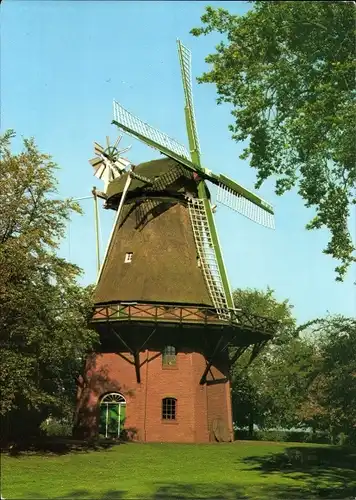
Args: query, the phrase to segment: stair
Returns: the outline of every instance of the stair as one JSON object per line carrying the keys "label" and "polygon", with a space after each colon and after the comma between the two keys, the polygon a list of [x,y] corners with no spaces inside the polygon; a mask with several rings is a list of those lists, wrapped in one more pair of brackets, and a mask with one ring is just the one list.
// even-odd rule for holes
{"label": "stair", "polygon": [[227,300],[219,268],[214,246],[211,235],[205,207],[204,200],[196,198],[190,198],[188,202],[189,212],[197,250],[211,299],[220,319],[229,320],[230,316]]}

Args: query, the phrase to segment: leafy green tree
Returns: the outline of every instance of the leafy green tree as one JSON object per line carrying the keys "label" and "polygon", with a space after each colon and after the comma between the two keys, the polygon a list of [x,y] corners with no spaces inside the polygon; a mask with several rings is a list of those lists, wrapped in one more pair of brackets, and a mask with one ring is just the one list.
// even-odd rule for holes
{"label": "leafy green tree", "polygon": [[324,252],[341,262],[336,268],[337,280],[343,279],[351,263],[355,261],[355,248],[348,229],[348,219],[351,205],[355,203],[356,169],[355,48],[356,7],[353,2],[327,2],[255,1],[252,9],[243,16],[231,15],[226,9],[207,7],[202,19],[203,27],[193,29],[191,33],[196,36],[205,35],[215,31],[221,33],[225,39],[216,48],[216,52],[205,59],[213,67],[197,81],[216,84],[219,104],[226,102],[233,106],[232,114],[236,122],[229,126],[235,141],[251,139],[241,158],[250,158],[250,165],[257,170],[257,188],[270,176],[276,177],[276,193],[280,195],[296,186],[307,207],[315,207],[316,215],[306,226],[308,230],[325,227],[331,232],[331,238]]}
{"label": "leafy green tree", "polygon": [[315,320],[303,326],[300,330],[306,332],[315,339],[315,345],[317,349],[319,359],[318,364],[318,369],[312,382],[309,386],[303,403],[298,410],[300,417],[305,423],[329,432],[331,440],[335,440],[336,436],[342,434],[347,435],[356,442],[356,319],[337,315]]}
{"label": "leafy green tree", "polygon": [[[337,315],[313,320],[295,329],[295,321],[290,314],[291,308],[279,307],[270,290],[263,292],[251,291],[238,291],[245,298],[245,308],[250,307],[250,312],[264,311],[264,315],[276,319],[276,310],[280,313],[282,337],[276,338],[268,344],[249,367],[247,353],[239,359],[232,371],[232,396],[235,424],[239,427],[248,426],[252,436],[254,424],[266,429],[275,428],[310,427],[315,431],[323,431],[329,434],[331,443],[335,443],[338,436],[341,443],[347,439],[351,443],[356,443],[356,319]],[[287,335],[283,334],[285,322]],[[242,305],[241,299],[236,304]],[[289,303],[285,300],[284,306]]]}
{"label": "leafy green tree", "polygon": [[255,289],[238,289],[233,292],[234,303],[236,308],[240,308],[247,313],[266,317],[279,322],[279,327],[274,338],[260,353],[250,366],[248,366],[251,351],[245,353],[236,363],[232,370],[232,377],[231,381],[234,422],[239,427],[248,426],[250,435],[252,435],[254,424],[265,427],[267,415],[273,413],[273,397],[267,387],[269,371],[273,365],[273,361],[277,356],[279,351],[285,350],[285,346],[293,340],[296,334],[296,321],[292,314],[293,307],[288,300],[279,301],[275,298],[273,289],[267,288],[266,292]]}
{"label": "leafy green tree", "polygon": [[295,336],[296,325],[296,321],[292,314],[293,307],[287,299],[280,303],[274,296],[275,291],[267,286],[266,291],[248,288],[246,289],[236,289],[233,293],[233,300],[236,308],[240,308],[246,313],[268,318],[280,323],[273,340],[273,344],[278,344],[286,342]]}
{"label": "leafy green tree", "polygon": [[0,167],[0,204],[1,208],[0,231],[0,337],[1,360],[0,375],[1,390],[0,413],[3,423],[10,424],[11,433],[27,432],[26,425],[37,427],[43,417],[47,417],[49,413],[61,415],[68,413],[72,407],[75,394],[75,379],[81,368],[82,359],[96,340],[96,334],[86,326],[90,309],[90,289],[82,289],[76,281],[81,269],[59,257],[56,252],[71,211],[79,211],[78,205],[69,200],[64,201],[57,198],[55,174],[56,166],[48,155],[40,153],[33,140],[24,140],[24,150],[16,155],[11,153],[12,130],[0,137],[1,156]]}
{"label": "leafy green tree", "polygon": [[259,389],[264,399],[263,428],[291,428],[297,426],[304,426],[308,423],[301,416],[300,408],[304,402],[310,386],[319,372],[321,361],[314,343],[309,340],[301,338],[295,338],[289,342],[278,346],[271,355],[264,358],[259,383]]}

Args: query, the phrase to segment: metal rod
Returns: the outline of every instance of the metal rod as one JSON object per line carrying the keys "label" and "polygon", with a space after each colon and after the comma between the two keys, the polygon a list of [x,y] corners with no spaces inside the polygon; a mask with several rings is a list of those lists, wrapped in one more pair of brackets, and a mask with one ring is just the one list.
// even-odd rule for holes
{"label": "metal rod", "polygon": [[109,239],[104,256],[102,264],[99,267],[96,284],[98,283],[102,273],[109,250],[111,246],[115,230],[119,222],[120,213],[124,203],[126,196],[128,190],[132,179],[129,171],[128,175],[124,188],[121,198],[120,202],[115,218]]}
{"label": "metal rod", "polygon": [[99,274],[100,268],[100,249],[99,228],[99,220],[98,203],[97,198],[96,187],[94,186],[92,190],[93,197],[94,201],[95,231],[96,247],[97,267],[97,271]]}
{"label": "metal rod", "polygon": [[73,201],[78,201],[83,200],[90,199],[94,196],[87,196],[83,197],[73,198]]}
{"label": "metal rod", "polygon": [[97,276],[96,285],[98,282],[105,263],[106,257],[108,255],[109,251],[109,249],[111,246],[112,241],[116,225],[118,219],[119,213],[118,211],[115,216],[114,222],[112,227],[108,242],[106,248],[103,259],[103,265],[101,266]]}

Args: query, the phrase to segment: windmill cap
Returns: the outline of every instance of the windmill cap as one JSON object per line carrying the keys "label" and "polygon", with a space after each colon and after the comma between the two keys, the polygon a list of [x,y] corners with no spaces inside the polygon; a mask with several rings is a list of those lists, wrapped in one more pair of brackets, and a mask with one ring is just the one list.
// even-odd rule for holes
{"label": "windmill cap", "polygon": [[[162,158],[139,164],[135,166],[134,173],[151,180],[153,182],[162,175],[168,173],[171,169],[173,173],[176,168],[181,168],[181,175],[173,177],[171,182],[167,181],[167,187],[170,191],[174,191],[178,194],[185,194],[186,192],[195,193],[197,192],[196,182],[192,178],[191,173],[187,171],[183,165],[172,159],[168,158]],[[128,174],[127,173],[115,179],[109,183],[106,194],[107,196],[108,204],[116,205],[123,192]],[[134,193],[138,195],[145,192],[147,185],[143,180],[133,177],[128,192],[128,199]],[[161,191],[166,191],[164,186]]]}

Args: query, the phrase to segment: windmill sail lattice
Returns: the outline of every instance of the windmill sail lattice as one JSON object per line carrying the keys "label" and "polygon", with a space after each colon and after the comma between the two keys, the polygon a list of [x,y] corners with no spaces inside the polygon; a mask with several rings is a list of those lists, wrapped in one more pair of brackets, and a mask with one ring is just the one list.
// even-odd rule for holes
{"label": "windmill sail lattice", "polygon": [[[175,140],[171,138],[166,134],[156,129],[133,115],[119,104],[118,102],[114,101],[113,106],[114,116],[114,120],[119,126],[121,128],[134,137],[138,138],[150,145],[160,150],[164,153],[170,152],[169,156],[173,153],[179,158],[187,160],[191,160],[189,153],[185,147]],[[150,144],[147,140],[148,139],[153,144]]]}
{"label": "windmill sail lattice", "polygon": [[179,40],[178,42],[178,47],[181,65],[182,78],[188,112],[190,113],[190,120],[191,132],[194,144],[192,149],[195,151],[200,152],[200,147],[198,135],[194,110],[193,96],[192,85],[191,62],[191,54],[190,50],[185,47]]}
{"label": "windmill sail lattice", "polygon": [[219,183],[217,191],[217,201],[255,222],[266,227],[273,229],[275,226],[274,217],[273,213],[268,212],[248,199],[238,194],[224,184]]}
{"label": "windmill sail lattice", "polygon": [[227,300],[221,276],[217,259],[204,204],[204,200],[196,198],[191,198],[188,203],[190,218],[193,230],[194,237],[203,272],[209,291],[210,296],[216,309],[220,319],[228,320],[230,316],[229,313]]}

